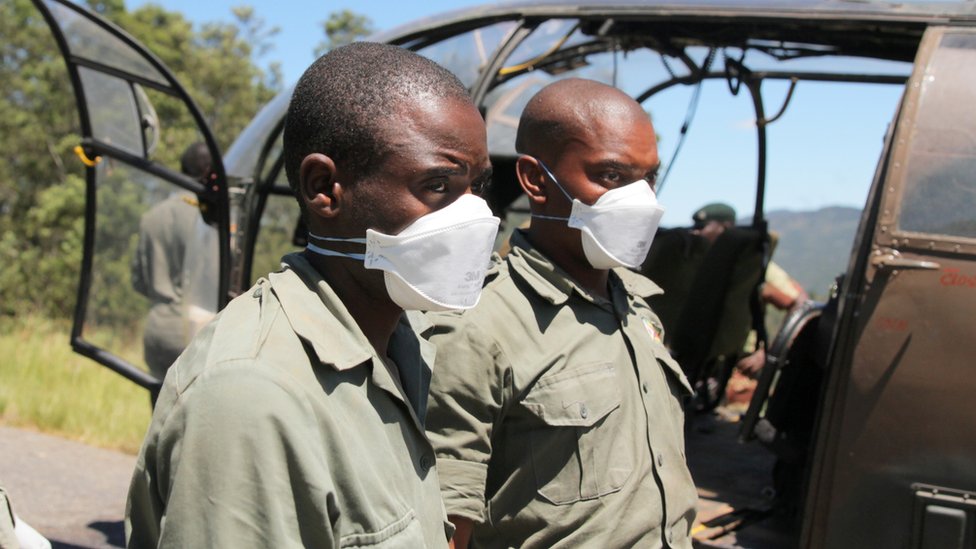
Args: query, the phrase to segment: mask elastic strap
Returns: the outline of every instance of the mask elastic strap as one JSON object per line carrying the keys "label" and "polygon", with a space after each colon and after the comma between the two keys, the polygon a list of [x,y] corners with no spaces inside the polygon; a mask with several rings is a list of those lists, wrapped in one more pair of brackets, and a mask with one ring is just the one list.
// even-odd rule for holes
{"label": "mask elastic strap", "polygon": [[332,237],[321,236],[310,232],[307,232],[308,236],[313,239],[317,240],[326,241],[347,242],[363,244],[367,242],[365,238]]}
{"label": "mask elastic strap", "polygon": [[568,221],[569,217],[550,216],[539,214],[532,214],[531,217],[534,218],[561,221]]}
{"label": "mask elastic strap", "polygon": [[[573,199],[561,185],[546,165],[540,159],[536,159],[547,175],[551,179],[571,203]],[[539,214],[532,214],[531,217],[535,218],[559,221],[569,221],[569,217],[551,216]]]}
{"label": "mask elastic strap", "polygon": [[[540,159],[536,159],[540,165],[549,177],[557,186],[569,201],[572,202],[573,198],[569,195],[567,191],[564,189],[556,178],[546,165]],[[556,218],[559,219],[569,219],[567,218]]]}
{"label": "mask elastic strap", "polygon": [[[308,242],[306,245],[306,249],[314,253],[325,256],[331,256],[347,258],[364,261],[365,259],[365,254],[339,252],[327,249]],[[308,236],[313,239],[325,241],[346,242],[365,244],[366,238],[353,238],[331,237],[321,236],[308,232]]]}
{"label": "mask elastic strap", "polygon": [[365,260],[365,254],[350,253],[346,253],[325,249],[310,243],[305,246],[307,250],[320,255],[327,256],[333,256],[346,258],[363,261]]}

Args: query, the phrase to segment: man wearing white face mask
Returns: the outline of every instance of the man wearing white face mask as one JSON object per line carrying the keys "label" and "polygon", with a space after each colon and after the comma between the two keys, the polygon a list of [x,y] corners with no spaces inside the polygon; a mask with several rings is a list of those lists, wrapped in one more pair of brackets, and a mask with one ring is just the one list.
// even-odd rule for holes
{"label": "man wearing white face mask", "polygon": [[436,326],[431,341],[438,345],[438,366],[433,375],[427,429],[435,449],[445,504],[457,530],[454,547],[691,547],[690,532],[697,495],[684,458],[682,399],[691,393],[686,379],[662,343],[662,325],[643,299],[660,290],[649,280],[629,270],[643,262],[663,211],[652,189],[659,162],[651,119],[633,99],[612,87],[588,80],[568,79],[549,85],[528,102],[517,132],[517,177],[531,204],[532,222],[527,230],[514,232],[511,251],[496,271],[490,274],[479,304],[469,311],[429,315]]}
{"label": "man wearing white face mask", "polygon": [[329,52],[312,65],[297,84],[286,116],[283,142],[286,171],[310,232],[307,251],[283,257],[283,267],[231,302],[193,341],[167,374],[130,489],[126,520],[128,547],[446,547],[452,530],[441,501],[432,448],[423,430],[434,348],[416,334],[425,329],[419,310],[469,308],[477,302],[498,224],[484,201],[470,193],[487,182],[491,173],[484,121],[456,76],[417,54],[389,45],[357,43]]}

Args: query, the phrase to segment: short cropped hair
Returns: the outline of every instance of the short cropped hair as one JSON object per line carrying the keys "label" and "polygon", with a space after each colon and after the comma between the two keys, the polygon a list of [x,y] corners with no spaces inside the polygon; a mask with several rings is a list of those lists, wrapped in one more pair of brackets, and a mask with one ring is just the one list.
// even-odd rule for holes
{"label": "short cropped hair", "polygon": [[181,169],[182,173],[198,180],[204,178],[210,174],[212,167],[212,159],[207,145],[203,142],[195,142],[185,149],[180,159]]}
{"label": "short cropped hair", "polygon": [[397,132],[390,119],[405,105],[414,104],[417,100],[453,98],[471,103],[469,93],[455,75],[432,61],[408,50],[391,45],[366,42],[356,42],[333,50],[316,60],[305,72],[295,87],[285,120],[283,142],[285,168],[290,185],[303,205],[298,192],[300,165],[305,156],[315,153],[327,154],[341,168],[352,171],[358,177],[368,176],[377,168],[388,149],[388,132]]}

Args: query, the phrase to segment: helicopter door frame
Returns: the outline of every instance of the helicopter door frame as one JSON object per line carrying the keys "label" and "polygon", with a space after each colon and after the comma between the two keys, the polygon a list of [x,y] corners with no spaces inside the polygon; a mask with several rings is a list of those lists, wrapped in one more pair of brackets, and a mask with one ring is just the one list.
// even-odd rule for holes
{"label": "helicopter door frame", "polygon": [[[86,165],[85,224],[83,255],[71,335],[71,345],[74,351],[99,363],[146,388],[155,388],[161,383],[156,378],[117,355],[85,339],[83,333],[92,282],[92,273],[95,251],[98,162],[104,156],[141,170],[183,189],[194,192],[208,209],[208,216],[216,222],[219,246],[219,272],[217,308],[222,309],[228,301],[230,255],[229,238],[229,206],[226,174],[216,141],[199,108],[169,69],[150,51],[120,28],[88,10],[65,0],[32,0],[47,23],[65,61],[74,92],[83,139],[76,151]],[[137,93],[141,93],[141,86],[153,89],[181,100],[194,119],[211,155],[211,170],[216,175],[209,185],[205,185],[150,159],[144,130],[142,137],[142,155],[137,155],[98,138],[94,133],[81,69],[116,78],[127,82],[145,129],[145,119]],[[88,22],[129,48],[145,67],[154,71],[156,79],[135,73],[131,68],[86,56],[84,51],[75,51],[69,38],[70,28],[66,29],[54,12]]]}

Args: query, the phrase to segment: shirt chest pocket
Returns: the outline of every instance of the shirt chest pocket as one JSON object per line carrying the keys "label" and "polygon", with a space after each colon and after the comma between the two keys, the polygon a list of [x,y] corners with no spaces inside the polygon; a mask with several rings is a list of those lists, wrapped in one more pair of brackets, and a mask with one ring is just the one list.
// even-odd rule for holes
{"label": "shirt chest pocket", "polygon": [[540,378],[521,403],[534,418],[535,427],[527,431],[532,466],[538,494],[553,504],[566,504],[599,497],[620,490],[632,473],[635,460],[632,452],[621,446],[632,443],[633,433],[625,433],[624,414],[621,405],[621,387],[613,364],[597,363],[558,371]]}
{"label": "shirt chest pocket", "polygon": [[421,526],[417,519],[415,512],[411,510],[399,519],[372,532],[366,532],[344,535],[339,539],[339,548],[399,549],[412,549],[425,546],[424,534]]}

